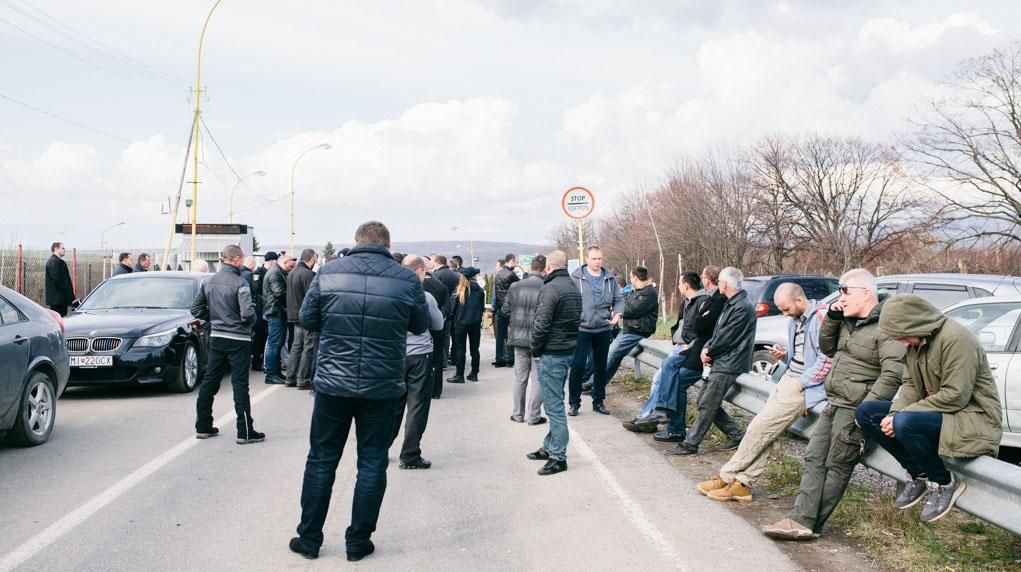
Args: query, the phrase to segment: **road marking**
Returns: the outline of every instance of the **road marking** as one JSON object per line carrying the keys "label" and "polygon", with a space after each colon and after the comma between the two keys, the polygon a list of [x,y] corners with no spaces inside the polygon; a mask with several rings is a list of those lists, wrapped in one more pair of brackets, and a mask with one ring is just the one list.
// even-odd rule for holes
{"label": "road marking", "polygon": [[600,461],[595,453],[575,429],[569,427],[571,444],[580,455],[591,464],[606,486],[610,493],[617,497],[621,504],[628,519],[653,547],[660,552],[662,556],[676,563],[679,570],[686,570],[684,566],[679,560],[677,552],[669,540],[654,524],[642,508],[629,494],[605,465]]}
{"label": "road marking", "polygon": [[[13,570],[33,557],[62,536],[78,526],[126,492],[200,442],[193,435],[173,447],[97,495],[9,553],[0,560],[0,571],[4,572]],[[253,405],[280,388],[280,385],[274,385],[255,396],[251,401]],[[215,424],[221,426],[231,423],[236,419],[236,413],[232,412],[216,420]]]}

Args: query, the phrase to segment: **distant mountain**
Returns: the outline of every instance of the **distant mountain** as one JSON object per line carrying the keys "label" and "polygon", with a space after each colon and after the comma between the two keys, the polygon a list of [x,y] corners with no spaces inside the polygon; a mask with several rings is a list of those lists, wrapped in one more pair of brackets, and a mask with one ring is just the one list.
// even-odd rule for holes
{"label": "distant mountain", "polygon": [[[532,255],[548,251],[551,247],[542,245],[492,241],[475,241],[474,246],[475,256],[479,261],[475,264],[484,273],[493,273],[497,261],[509,253],[520,255]],[[467,266],[469,262],[469,241],[406,241],[393,244],[392,250],[396,252],[425,255],[436,253],[449,257],[456,254],[462,256]],[[286,245],[267,244],[260,246],[260,254],[271,251],[289,250]],[[324,245],[302,245],[295,245],[298,251],[308,248],[314,249],[317,253],[321,253]],[[334,247],[338,251],[344,248],[350,248],[354,244],[334,242]]]}

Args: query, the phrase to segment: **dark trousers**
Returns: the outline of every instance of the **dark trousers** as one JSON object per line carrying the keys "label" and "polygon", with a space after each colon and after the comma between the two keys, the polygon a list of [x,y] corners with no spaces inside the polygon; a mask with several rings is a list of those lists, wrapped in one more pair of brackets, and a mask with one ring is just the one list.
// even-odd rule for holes
{"label": "dark trousers", "polygon": [[393,433],[393,441],[398,437],[403,419],[405,428],[400,460],[406,462],[414,461],[421,458],[421,440],[427,426],[432,394],[432,378],[431,374],[432,354],[407,355],[405,373],[406,393],[399,399]]}
{"label": "dark trousers", "polygon": [[862,431],[869,440],[878,444],[890,453],[913,478],[918,478],[924,475],[930,481],[942,484],[950,484],[950,474],[938,453],[940,433],[942,426],[942,414],[934,412],[899,412],[893,417],[894,438],[887,437],[880,428],[880,423],[888,415],[892,403],[888,401],[865,401],[857,407],[855,418]]}
{"label": "dark trousers", "polygon": [[824,525],[839,503],[849,482],[855,466],[860,458],[863,434],[855,424],[855,410],[827,405],[817,422],[804,454],[804,470],[793,510],[788,517],[820,534]]}
{"label": "dark trousers", "polygon": [[455,333],[456,373],[459,377],[464,375],[469,347],[470,344],[471,366],[470,373],[475,374],[479,371],[480,354],[479,350],[481,331],[481,324],[474,324],[469,326],[455,325],[454,329]]}
{"label": "dark trousers", "polygon": [[449,365],[454,366],[456,365],[456,327],[453,323],[453,318],[450,318],[445,325],[445,331],[448,337],[448,354]]}
{"label": "dark trousers", "polygon": [[310,450],[307,458],[301,497],[302,518],[297,529],[303,548],[317,554],[323,542],[323,527],[328,511],[337,470],[353,420],[355,425],[357,446],[357,476],[353,497],[351,523],[346,532],[346,548],[348,552],[360,552],[366,549],[371,535],[375,530],[387,483],[388,450],[391,443],[394,420],[397,410],[397,399],[370,400],[338,397],[316,392],[310,432]]}
{"label": "dark trousers", "polygon": [[582,386],[587,362],[590,352],[592,353],[594,369],[594,379],[591,397],[593,405],[601,404],[604,400],[607,381],[606,372],[607,358],[610,345],[612,341],[612,331],[608,330],[600,333],[579,332],[574,358],[572,362],[569,380],[569,403],[573,408],[581,405]]}
{"label": "dark trousers", "polygon": [[67,317],[68,313],[69,306],[65,305],[50,305],[48,308],[57,313],[62,317]]}
{"label": "dark trousers", "polygon": [[697,449],[699,445],[713,424],[729,437],[733,439],[742,437],[742,431],[739,424],[723,409],[722,404],[728,391],[737,379],[737,374],[718,373],[712,372],[700,390],[697,400],[697,417],[691,428],[687,433],[686,444]]}
{"label": "dark trousers", "polygon": [[268,324],[260,315],[253,329],[252,352],[252,360],[253,368],[260,370],[264,368],[264,360],[265,348],[268,336]]}
{"label": "dark trousers", "polygon": [[495,333],[496,343],[496,352],[495,363],[498,365],[513,365],[514,361],[514,353],[512,348],[507,344],[508,334],[508,329],[510,320],[499,313],[499,308],[494,308],[494,315],[496,319],[496,329]]}
{"label": "dark trousers", "polygon": [[197,432],[205,432],[213,427],[212,407],[215,395],[219,390],[223,376],[230,370],[235,409],[237,416],[237,430],[239,438],[246,438],[249,430],[253,429],[249,391],[249,378],[251,351],[251,342],[212,337],[209,342],[208,357],[204,381],[199,388],[196,407],[197,415],[195,427]]}
{"label": "dark trousers", "polygon": [[450,326],[445,323],[445,329],[431,332],[434,344],[434,350],[432,355],[431,374],[431,394],[432,398],[437,399],[441,397],[443,386],[443,370],[446,363],[447,341],[446,328]]}

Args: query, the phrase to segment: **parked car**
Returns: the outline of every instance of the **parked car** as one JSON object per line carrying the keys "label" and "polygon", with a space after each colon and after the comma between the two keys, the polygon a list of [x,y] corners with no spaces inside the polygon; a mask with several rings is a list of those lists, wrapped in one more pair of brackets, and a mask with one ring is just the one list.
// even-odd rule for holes
{"label": "parked car", "polygon": [[120,384],[164,384],[172,392],[190,392],[200,384],[207,353],[208,339],[204,323],[191,316],[190,307],[201,283],[209,274],[174,272],[147,272],[121,275],[106,280],[79,305],[65,321],[67,349],[70,355],[71,374],[69,384],[73,386],[86,386]]}
{"label": "parked car", "polygon": [[[906,274],[876,277],[881,296],[902,293],[911,293],[921,296],[938,308],[943,309],[964,300],[993,296],[1014,296],[1021,295],[1021,279],[1006,276],[966,274]],[[775,361],[770,354],[768,348],[775,344],[787,345],[787,319],[781,315],[764,317],[757,320],[757,325],[753,371],[760,374],[767,372]],[[837,292],[821,299],[828,303],[834,301],[840,296]]]}
{"label": "parked car", "polygon": [[998,390],[1003,413],[1004,434],[1001,445],[1011,447],[1021,447],[1021,296],[989,297],[970,300],[954,305],[945,311],[946,315],[969,328],[979,341],[986,352]]}
{"label": "parked car", "polygon": [[799,284],[811,299],[822,299],[836,291],[839,284],[838,278],[830,276],[812,275],[782,274],[784,275],[769,275],[746,277],[743,282],[744,288],[755,305],[757,317],[780,315],[780,311],[776,306],[773,299],[776,290],[779,285],[788,282],[793,282]]}
{"label": "parked car", "polygon": [[64,324],[57,313],[42,307],[11,289],[0,286],[0,435],[6,434],[8,442],[21,446],[37,446],[47,441],[54,427],[58,398],[67,386],[69,373],[68,354],[64,344]]}

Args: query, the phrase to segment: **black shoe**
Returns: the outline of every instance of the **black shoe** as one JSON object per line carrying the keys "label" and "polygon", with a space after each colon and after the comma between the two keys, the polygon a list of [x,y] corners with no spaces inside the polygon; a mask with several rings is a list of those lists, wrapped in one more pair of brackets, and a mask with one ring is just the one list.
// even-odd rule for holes
{"label": "black shoe", "polygon": [[293,388],[297,387],[297,383],[296,382],[294,383],[286,382],[284,385],[287,387]]}
{"label": "black shoe", "polygon": [[547,476],[566,471],[568,467],[566,461],[563,461],[550,459],[537,473],[541,476]]}
{"label": "black shoe", "polygon": [[374,552],[374,545],[371,541],[367,541],[368,545],[364,550],[356,552],[347,551],[347,560],[350,562],[357,562],[370,555]]}
{"label": "black shoe", "polygon": [[524,420],[523,416],[519,415],[511,415],[510,418],[511,421],[517,423],[522,423],[525,421]]}
{"label": "black shoe", "polygon": [[531,460],[549,460],[549,452],[545,448],[541,448],[534,452],[526,454],[526,457]]}
{"label": "black shoe", "polygon": [[492,366],[495,368],[501,368],[508,367],[507,364],[499,362],[492,362]]}
{"label": "black shoe", "polygon": [[299,390],[309,390],[313,389],[311,384],[299,385],[301,384],[295,386]]}
{"label": "black shoe", "polygon": [[600,403],[598,404],[594,404],[592,408],[594,412],[596,412],[605,415],[610,415],[609,411],[604,404]]}
{"label": "black shoe", "polygon": [[591,391],[593,387],[593,383],[591,382],[583,382],[581,387],[582,387],[583,392],[590,391]]}
{"label": "black shoe", "polygon": [[738,448],[745,434],[742,434],[737,437],[728,437],[727,441],[726,441],[716,447],[718,451],[727,451],[734,450]]}
{"label": "black shoe", "polygon": [[253,363],[251,369],[254,371],[260,372],[264,371],[264,367],[260,364]]}
{"label": "black shoe", "polygon": [[479,373],[475,372],[470,374],[465,378],[469,381],[474,382],[478,382],[478,374]]}
{"label": "black shoe", "polygon": [[420,457],[419,458],[411,461],[401,461],[399,465],[400,469],[410,470],[425,469],[429,469],[433,463]]}
{"label": "black shoe", "polygon": [[686,434],[684,433],[672,433],[668,431],[660,431],[655,433],[653,437],[656,442],[666,442],[679,443],[685,440]]}
{"label": "black shoe", "polygon": [[539,418],[528,421],[528,425],[532,426],[537,425],[543,424],[547,422],[547,418],[539,416]]}
{"label": "black shoe", "polygon": [[659,421],[648,416],[641,418],[636,418],[630,421],[621,423],[624,428],[632,432],[641,433],[655,433],[658,427]]}
{"label": "black shoe", "polygon": [[698,448],[690,446],[684,442],[681,442],[665,451],[665,455],[678,456],[698,455]]}
{"label": "black shoe", "polygon": [[254,430],[255,429],[250,429],[242,434],[240,432],[235,442],[242,445],[263,442],[265,439],[265,434]]}
{"label": "black shoe", "polygon": [[196,439],[207,439],[213,437],[218,436],[219,432],[219,428],[213,427],[209,429],[196,432]]}
{"label": "black shoe", "polygon": [[282,385],[286,385],[286,380],[278,377],[266,377],[265,382],[267,384]]}
{"label": "black shoe", "polygon": [[307,551],[301,547],[300,541],[300,537],[295,537],[290,540],[289,545],[290,550],[302,556],[307,559],[313,560],[318,558],[318,554],[316,551],[315,553]]}
{"label": "black shoe", "polygon": [[451,377],[446,380],[449,383],[456,383],[461,384],[465,383],[465,381],[464,377],[459,375],[454,375],[456,376]]}
{"label": "black shoe", "polygon": [[570,406],[567,412],[568,417],[569,416],[578,416],[579,412],[579,406]]}

